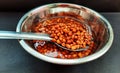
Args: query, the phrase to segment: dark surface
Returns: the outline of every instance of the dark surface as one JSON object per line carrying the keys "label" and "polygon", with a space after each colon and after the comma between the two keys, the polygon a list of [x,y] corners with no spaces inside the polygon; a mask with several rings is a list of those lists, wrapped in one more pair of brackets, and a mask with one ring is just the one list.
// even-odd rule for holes
{"label": "dark surface", "polygon": [[[119,46],[120,38],[120,28],[119,30],[120,24],[120,13],[102,13],[110,22],[113,28],[115,36],[113,44],[109,51],[104,55],[98,59],[84,64],[77,65],[65,66],[61,65],[57,65],[45,62],[38,59],[32,56],[25,51],[19,44],[17,40],[0,40],[0,73],[120,73],[120,44]],[[14,13],[0,12],[0,30],[11,30],[15,31],[17,24],[19,20],[22,16],[25,13]]]}
{"label": "dark surface", "polygon": [[97,11],[106,12],[120,12],[120,0],[0,0],[0,11],[24,11],[24,12],[29,10],[35,7],[37,7],[41,5],[52,3],[59,3],[57,2],[61,3],[59,2],[66,3],[73,3],[86,6],[87,7],[91,8]]}

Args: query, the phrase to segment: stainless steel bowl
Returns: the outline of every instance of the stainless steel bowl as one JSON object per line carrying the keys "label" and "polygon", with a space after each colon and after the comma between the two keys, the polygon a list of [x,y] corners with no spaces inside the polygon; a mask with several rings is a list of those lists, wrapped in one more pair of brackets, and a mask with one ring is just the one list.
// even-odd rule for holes
{"label": "stainless steel bowl", "polygon": [[79,15],[83,17],[85,20],[89,22],[90,23],[88,23],[91,29],[92,33],[94,36],[94,38],[98,45],[96,49],[97,49],[94,53],[88,56],[82,58],[74,59],[61,59],[49,57],[41,54],[32,48],[29,44],[24,41],[26,40],[19,40],[20,43],[25,50],[32,55],[38,58],[39,59],[52,63],[59,64],[68,65],[79,64],[87,62],[94,60],[98,58],[107,52],[112,44],[113,40],[113,31],[111,26],[109,22],[101,15],[97,12],[93,10],[83,6],[74,4],[66,3],[52,3],[54,4],[49,4],[38,7],[30,11],[23,16],[20,20],[17,26],[16,32],[30,32],[31,30],[29,29],[31,26],[33,22],[39,21],[41,20],[49,14],[52,14],[62,12],[74,12],[74,13]]}

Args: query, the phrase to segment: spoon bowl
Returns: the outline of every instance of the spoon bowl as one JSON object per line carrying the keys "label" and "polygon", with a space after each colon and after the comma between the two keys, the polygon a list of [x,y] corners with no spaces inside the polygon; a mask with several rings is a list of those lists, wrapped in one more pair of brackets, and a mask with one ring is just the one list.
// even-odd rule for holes
{"label": "spoon bowl", "polygon": [[71,51],[78,51],[76,52],[80,51],[84,51],[88,49],[90,47],[88,46],[84,47],[86,48],[79,48],[74,50],[70,49],[67,48],[62,46],[59,44],[55,43],[55,44],[63,49]]}

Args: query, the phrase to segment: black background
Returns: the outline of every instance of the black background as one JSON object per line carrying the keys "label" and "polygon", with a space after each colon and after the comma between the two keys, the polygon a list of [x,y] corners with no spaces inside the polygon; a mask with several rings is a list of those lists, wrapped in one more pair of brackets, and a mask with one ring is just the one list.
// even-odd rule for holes
{"label": "black background", "polygon": [[41,5],[52,3],[56,3],[60,2],[67,3],[73,3],[85,6],[93,9],[100,12],[120,12],[120,0],[0,0],[0,11],[21,11],[25,12],[35,7],[37,7]]}

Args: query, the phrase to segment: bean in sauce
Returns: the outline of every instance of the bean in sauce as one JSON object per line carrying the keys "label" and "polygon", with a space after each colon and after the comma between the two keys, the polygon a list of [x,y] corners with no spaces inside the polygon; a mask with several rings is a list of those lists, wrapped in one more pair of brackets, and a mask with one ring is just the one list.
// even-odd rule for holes
{"label": "bean in sauce", "polygon": [[[63,46],[73,50],[80,48],[84,48],[89,45],[89,49],[88,49],[84,51],[71,51],[65,50],[57,46],[53,43],[45,41],[37,40],[33,40],[28,42],[38,51],[38,52],[44,55],[56,58],[69,59],[81,58],[89,55],[93,53],[95,49],[95,45],[94,41],[90,41],[92,40],[92,36],[88,31],[86,28],[87,27],[78,21],[79,20],[74,19],[74,16],[81,20],[81,21],[85,20],[79,16],[74,14],[75,13],[70,13],[62,12],[57,14],[60,17],[56,17],[48,18],[43,21],[36,23],[38,24],[33,25],[31,29],[33,31],[31,32],[40,33],[46,33],[50,35],[53,39],[52,38],[52,42],[55,42]],[[54,15],[49,15],[52,16]],[[67,16],[68,15],[70,16]]]}

